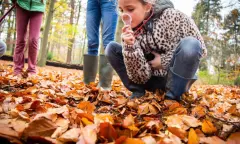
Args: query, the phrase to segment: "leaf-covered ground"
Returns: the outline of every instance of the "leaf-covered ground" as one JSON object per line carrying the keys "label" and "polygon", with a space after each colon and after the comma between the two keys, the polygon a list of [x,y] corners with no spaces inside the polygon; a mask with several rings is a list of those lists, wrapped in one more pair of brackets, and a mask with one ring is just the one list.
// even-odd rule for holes
{"label": "leaf-covered ground", "polygon": [[82,81],[82,75],[77,72],[47,71],[41,69],[36,77],[26,78],[21,79],[13,76],[11,65],[0,65],[0,143],[54,143],[58,144],[67,143],[87,144],[102,143],[131,144],[139,144],[143,143],[152,144],[178,144],[183,143],[196,144],[200,143],[211,144],[240,144],[240,87],[197,85],[193,87],[189,93],[184,95],[182,102],[164,100],[164,93],[159,91],[154,94],[148,92],[143,98],[131,100],[128,98],[131,93],[125,89],[119,80],[114,80],[112,87],[112,91],[104,91],[98,88],[96,83],[85,85]]}

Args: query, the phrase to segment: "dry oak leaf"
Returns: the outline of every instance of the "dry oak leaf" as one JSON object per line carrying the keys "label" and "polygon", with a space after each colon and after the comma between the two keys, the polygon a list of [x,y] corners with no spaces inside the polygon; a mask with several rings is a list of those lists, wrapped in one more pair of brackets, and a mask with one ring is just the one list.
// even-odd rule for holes
{"label": "dry oak leaf", "polygon": [[236,133],[231,134],[229,138],[227,140],[227,144],[239,144],[240,142],[240,132],[236,132]]}
{"label": "dry oak leaf", "polygon": [[55,123],[54,123],[50,120],[46,118],[43,117],[38,119],[34,121],[30,122],[27,128],[23,131],[23,136],[26,138],[30,136],[43,136],[50,137],[56,129],[57,127]]}
{"label": "dry oak leaf", "polygon": [[81,129],[79,128],[73,128],[69,130],[59,137],[58,140],[62,141],[63,142],[77,142],[80,135]]}
{"label": "dry oak leaf", "polygon": [[122,143],[125,144],[144,144],[144,143],[141,139],[133,138],[128,138]]}
{"label": "dry oak leaf", "polygon": [[174,127],[168,127],[167,130],[171,132],[173,134],[177,136],[181,139],[184,140],[187,136],[187,132],[181,129]]}
{"label": "dry oak leaf", "polygon": [[93,125],[89,125],[85,126],[82,130],[81,128],[81,136],[80,136],[78,141],[77,144],[95,144],[97,140],[97,138],[98,126],[95,124],[91,124]]}
{"label": "dry oak leaf", "polygon": [[123,126],[126,127],[133,125],[134,125],[135,121],[134,123],[134,119],[132,115],[130,113],[123,121]]}
{"label": "dry oak leaf", "polygon": [[96,124],[104,122],[109,122],[111,124],[115,123],[114,122],[114,121],[113,117],[109,114],[96,114],[94,117],[94,123]]}
{"label": "dry oak leaf", "polygon": [[203,117],[204,115],[205,117],[206,111],[205,113],[205,108],[201,106],[197,106],[192,109],[192,113],[191,113],[194,117],[199,118]]}
{"label": "dry oak leaf", "polygon": [[83,101],[79,103],[77,107],[82,110],[87,112],[88,113],[92,113],[95,109],[96,108],[93,104],[88,101]]}
{"label": "dry oak leaf", "polygon": [[204,120],[202,124],[202,131],[207,134],[211,134],[216,132],[218,130],[216,128],[211,121],[207,120]]}
{"label": "dry oak leaf", "polygon": [[188,139],[188,144],[199,144],[199,140],[200,142],[199,138],[196,133],[194,129],[192,127],[189,132]]}
{"label": "dry oak leaf", "polygon": [[100,123],[99,129],[100,127],[99,135],[107,139],[109,141],[107,142],[111,142],[117,139],[117,133],[113,126],[111,124],[107,122],[103,123]]}
{"label": "dry oak leaf", "polygon": [[200,142],[206,144],[226,144],[226,142],[219,138],[220,137],[214,136],[212,137],[204,137],[200,138]]}

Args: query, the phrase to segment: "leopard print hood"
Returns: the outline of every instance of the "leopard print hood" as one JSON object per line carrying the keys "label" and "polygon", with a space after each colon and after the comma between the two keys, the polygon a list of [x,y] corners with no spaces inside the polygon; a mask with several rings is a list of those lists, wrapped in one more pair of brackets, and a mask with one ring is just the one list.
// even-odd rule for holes
{"label": "leopard print hood", "polygon": [[173,3],[169,0],[156,0],[156,1],[153,8],[154,14],[156,16],[162,13],[165,9],[170,8],[174,8],[174,7]]}

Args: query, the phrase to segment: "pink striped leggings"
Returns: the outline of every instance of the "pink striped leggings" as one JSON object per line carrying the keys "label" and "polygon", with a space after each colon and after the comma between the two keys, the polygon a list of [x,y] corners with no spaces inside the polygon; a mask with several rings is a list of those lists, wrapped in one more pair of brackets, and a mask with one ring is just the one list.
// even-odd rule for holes
{"label": "pink striped leggings", "polygon": [[30,73],[36,73],[37,51],[38,53],[38,44],[42,19],[43,13],[41,12],[34,12],[25,10],[18,6],[17,5],[16,14],[17,33],[17,37],[16,46],[14,52],[14,60],[13,58],[14,64],[14,74],[18,74],[22,72],[22,70],[24,67],[24,50],[26,43],[26,39],[27,27],[29,23],[29,36],[28,41],[29,39],[28,58],[28,67],[27,71]]}

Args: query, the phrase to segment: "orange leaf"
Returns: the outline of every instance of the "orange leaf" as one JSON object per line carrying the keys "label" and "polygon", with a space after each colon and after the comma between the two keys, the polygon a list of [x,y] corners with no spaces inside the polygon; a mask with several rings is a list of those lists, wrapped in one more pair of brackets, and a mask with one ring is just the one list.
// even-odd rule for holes
{"label": "orange leaf", "polygon": [[202,131],[207,134],[211,134],[216,132],[217,130],[214,125],[213,125],[211,121],[207,120],[204,120],[202,124]]}
{"label": "orange leaf", "polygon": [[168,127],[168,131],[169,131],[180,138],[180,139],[184,140],[187,136],[187,132],[181,129],[174,127]]}
{"label": "orange leaf", "polygon": [[201,106],[197,106],[192,109],[192,114],[194,117],[201,118],[201,117],[205,116],[205,108],[204,108]]}
{"label": "orange leaf", "polygon": [[126,127],[130,126],[134,124],[134,119],[132,115],[130,113],[124,120],[123,122],[123,126]]}
{"label": "orange leaf", "polygon": [[82,110],[88,112],[86,113],[91,113],[95,110],[95,106],[91,103],[88,101],[83,101],[79,103],[77,107]]}
{"label": "orange leaf", "polygon": [[191,127],[188,137],[188,144],[199,144],[199,139],[194,129],[192,128]]}
{"label": "orange leaf", "polygon": [[133,138],[127,138],[123,144],[144,144],[144,143],[141,139]]}
{"label": "orange leaf", "polygon": [[86,125],[87,125],[94,124],[86,118],[82,118],[81,121]]}
{"label": "orange leaf", "polygon": [[92,114],[83,113],[79,113],[78,116],[78,117],[83,118],[87,118],[89,121],[94,122],[94,118]]}
{"label": "orange leaf", "polygon": [[16,106],[16,109],[19,111],[23,111],[24,110],[24,106],[20,104]]}
{"label": "orange leaf", "polygon": [[128,138],[126,136],[122,136],[118,138],[115,142],[115,144],[120,144],[124,143],[124,141]]}
{"label": "orange leaf", "polygon": [[231,134],[229,138],[227,140],[227,144],[239,144],[240,140],[240,132],[236,132],[236,133]]}
{"label": "orange leaf", "polygon": [[101,123],[100,125],[100,129],[99,133],[101,137],[102,136],[108,140],[108,142],[111,142],[115,140],[116,138],[117,140],[117,135],[116,131],[110,123],[106,122],[105,123]]}

